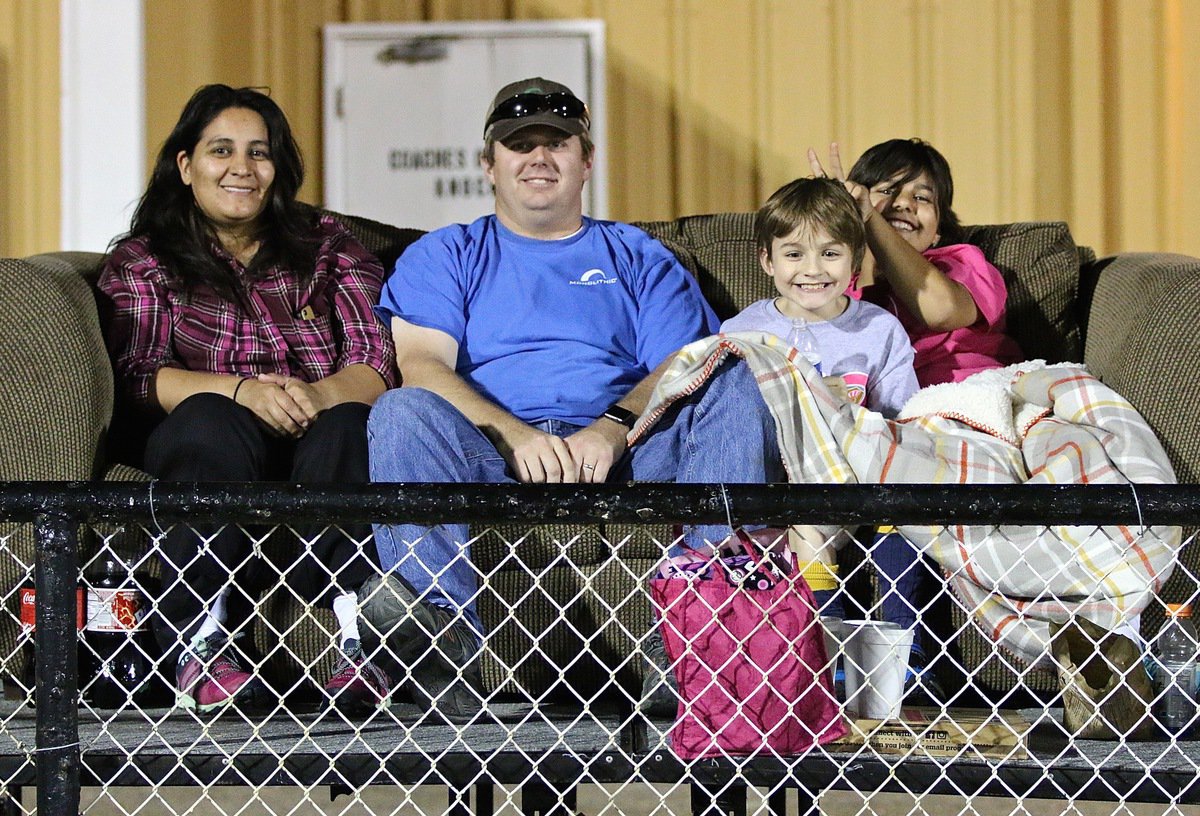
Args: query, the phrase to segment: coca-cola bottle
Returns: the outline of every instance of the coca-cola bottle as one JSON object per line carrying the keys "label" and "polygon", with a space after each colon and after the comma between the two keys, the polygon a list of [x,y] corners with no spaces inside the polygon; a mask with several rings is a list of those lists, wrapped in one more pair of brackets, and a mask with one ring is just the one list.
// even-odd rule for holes
{"label": "coca-cola bottle", "polygon": [[[34,581],[30,580],[18,589],[18,616],[20,624],[18,643],[23,659],[23,669],[20,680],[32,699],[36,680],[36,658],[35,639],[37,616],[37,604],[36,589]],[[81,586],[76,592],[76,624],[77,632],[82,633],[84,625],[84,594]]]}
{"label": "coca-cola bottle", "polygon": [[80,670],[80,688],[84,699],[99,708],[121,708],[131,702],[143,709],[169,704],[169,690],[154,663],[160,654],[149,628],[148,616],[150,609],[147,590],[152,582],[148,575],[134,572],[133,567],[106,547],[93,562],[83,578],[87,597]]}

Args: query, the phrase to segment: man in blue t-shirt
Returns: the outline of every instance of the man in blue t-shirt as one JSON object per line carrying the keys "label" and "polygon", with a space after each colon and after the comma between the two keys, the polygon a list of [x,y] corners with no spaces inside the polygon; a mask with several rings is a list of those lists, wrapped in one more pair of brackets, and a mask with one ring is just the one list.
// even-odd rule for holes
{"label": "man in blue t-shirt", "polygon": [[[379,482],[594,483],[617,480],[759,483],[785,480],[772,421],[745,364],[728,363],[693,398],[671,409],[648,436],[629,449],[626,438],[674,350],[716,331],[718,322],[692,277],[666,248],[638,228],[584,217],[582,192],[594,166],[587,107],[564,85],[536,77],[508,85],[497,94],[485,121],[482,165],[495,193],[495,214],[428,233],[404,252],[386,286],[377,313],[391,325],[404,385],[378,399],[368,421],[372,479]],[[447,717],[468,719],[480,706],[471,687],[453,681],[478,653],[483,630],[474,602],[478,586],[465,525],[376,527],[375,540],[386,576],[364,589],[363,616]],[[726,539],[729,527],[698,527],[687,531],[693,545]]]}

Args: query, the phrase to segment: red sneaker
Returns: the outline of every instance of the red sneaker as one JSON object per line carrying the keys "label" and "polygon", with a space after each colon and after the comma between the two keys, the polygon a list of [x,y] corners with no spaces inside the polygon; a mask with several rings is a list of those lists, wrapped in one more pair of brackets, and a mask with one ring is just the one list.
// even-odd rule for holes
{"label": "red sneaker", "polygon": [[358,640],[351,639],[344,643],[333,673],[324,688],[327,706],[335,708],[345,714],[355,716],[366,716],[377,710],[387,709],[390,705],[391,681],[388,675],[365,656]]}
{"label": "red sneaker", "polygon": [[217,633],[207,639],[194,642],[181,660],[177,672],[176,706],[186,709],[209,713],[230,705],[244,709],[265,708],[269,702],[269,694],[263,681],[242,666],[236,653],[230,646],[230,640]]}

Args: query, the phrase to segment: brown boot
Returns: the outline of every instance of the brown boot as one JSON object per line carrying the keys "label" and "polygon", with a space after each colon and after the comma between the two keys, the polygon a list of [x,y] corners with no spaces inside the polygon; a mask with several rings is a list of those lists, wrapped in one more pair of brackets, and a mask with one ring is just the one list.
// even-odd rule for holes
{"label": "brown boot", "polygon": [[1152,684],[1145,668],[1141,650],[1129,637],[1106,630],[1084,618],[1075,618],[1065,624],[1050,623],[1051,648],[1062,691],[1065,729],[1074,736],[1083,739],[1145,739],[1151,737],[1149,709],[1153,694]]}

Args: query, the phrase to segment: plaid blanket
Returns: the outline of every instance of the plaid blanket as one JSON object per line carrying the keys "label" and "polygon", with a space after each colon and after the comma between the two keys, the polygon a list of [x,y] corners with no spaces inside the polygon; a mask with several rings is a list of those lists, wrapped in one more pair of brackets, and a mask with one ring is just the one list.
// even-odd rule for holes
{"label": "plaid blanket", "polygon": [[[896,421],[836,398],[807,361],[774,336],[760,333],[738,333],[708,337],[682,349],[662,379],[631,436],[633,442],[651,428],[674,401],[692,393],[731,355],[744,359],[756,376],[764,400],[773,415],[789,481],[796,483],[863,483],[1104,484],[1173,483],[1176,479],[1162,446],[1133,406],[1079,366],[1048,366],[1038,361],[974,376],[962,383],[922,389]],[[1169,527],[962,525],[902,526],[901,531],[940,565],[950,586],[987,637],[1024,661],[1035,664],[1049,656],[1049,624],[1079,615],[1109,630],[1132,622],[1171,574],[1181,542],[1181,529]]]}

